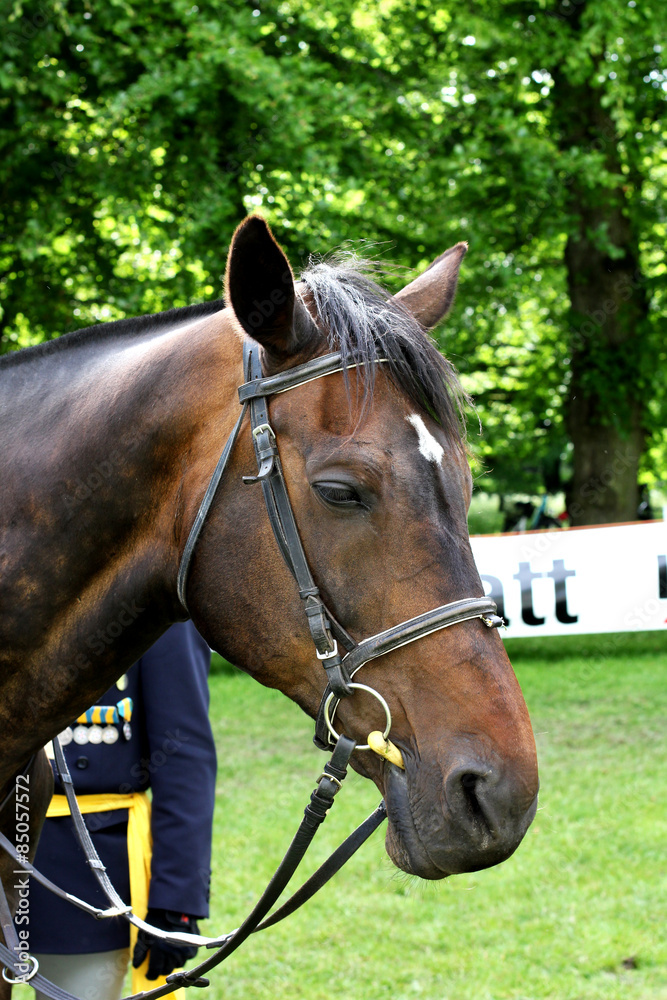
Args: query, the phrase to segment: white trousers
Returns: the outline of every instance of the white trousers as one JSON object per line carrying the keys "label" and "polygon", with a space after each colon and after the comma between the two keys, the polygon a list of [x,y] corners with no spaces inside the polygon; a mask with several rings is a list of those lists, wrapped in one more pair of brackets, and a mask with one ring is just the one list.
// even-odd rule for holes
{"label": "white trousers", "polygon": [[[82,1000],[120,1000],[123,994],[123,987],[130,957],[129,948],[118,950],[75,955],[37,954],[35,956],[39,962],[39,972],[56,984]],[[44,994],[36,990],[36,1000],[49,1000]]]}

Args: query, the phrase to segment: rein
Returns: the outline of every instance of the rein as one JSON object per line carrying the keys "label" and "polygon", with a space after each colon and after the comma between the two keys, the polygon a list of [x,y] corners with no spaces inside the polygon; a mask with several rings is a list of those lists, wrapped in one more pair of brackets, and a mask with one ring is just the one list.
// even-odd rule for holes
{"label": "rein", "polygon": [[[0,833],[0,845],[24,871],[70,902],[98,917],[122,916],[156,936],[217,949],[214,954],[189,970],[170,974],[165,985],[130,996],[124,1000],[155,1000],[181,987],[206,987],[210,981],[202,976],[226,959],[252,934],[267,928],[288,916],[307,901],[332,878],[387,817],[384,802],[344,841],[320,867],[288,900],[268,917],[268,913],[289,882],[328,813],[347,773],[349,759],[355,747],[354,741],[342,736],[321,775],[304,811],[304,817],[285,855],[264,892],[241,927],[217,940],[196,935],[163,932],[135,917],[117,894],[93,845],[78,807],[67,765],[58,742],[54,740],[54,749],[79,839],[86,854],[86,861],[106,895],[114,905],[109,910],[103,911],[73,896],[56,886],[34,869],[22,854]],[[52,1000],[79,1000],[40,974],[37,959],[23,952],[10,914],[6,896],[0,882],[0,923],[5,934],[6,945],[0,942],[0,963],[5,966],[1,974],[7,983],[27,982]]]}

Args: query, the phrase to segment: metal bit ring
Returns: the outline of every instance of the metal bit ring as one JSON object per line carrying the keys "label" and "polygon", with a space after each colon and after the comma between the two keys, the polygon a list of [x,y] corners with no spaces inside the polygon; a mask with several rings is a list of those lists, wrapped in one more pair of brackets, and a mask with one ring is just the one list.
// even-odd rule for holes
{"label": "metal bit ring", "polygon": [[[383,737],[386,740],[390,730],[392,721],[389,707],[385,699],[374,689],[364,684],[351,682],[349,686],[354,689],[358,689],[363,690],[374,696],[381,704],[384,709],[386,717],[386,726],[383,732]],[[331,703],[335,696],[334,692],[331,692],[325,703],[324,710],[324,717],[327,728],[334,739],[338,741],[340,734],[336,732],[333,726],[329,711]],[[371,749],[369,745],[356,745],[356,750],[367,750]]]}

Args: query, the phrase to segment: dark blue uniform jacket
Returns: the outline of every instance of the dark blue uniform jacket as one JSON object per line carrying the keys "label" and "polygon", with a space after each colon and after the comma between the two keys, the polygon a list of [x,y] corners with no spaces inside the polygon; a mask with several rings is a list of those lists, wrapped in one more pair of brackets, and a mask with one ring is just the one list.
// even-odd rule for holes
{"label": "dark blue uniform jacket", "polygon": [[[151,788],[153,852],[149,905],[202,917],[208,916],[212,819],[215,792],[216,754],[208,716],[209,695],[207,681],[210,658],[209,648],[190,622],[172,626],[128,672],[126,688],[112,687],[98,703],[111,706],[129,695],[134,703],[129,741],[122,734],[114,744],[69,744],[64,749],[77,794],[141,791]],[[129,945],[129,925],[121,918],[100,921],[51,894],[31,880],[29,918],[30,950],[38,953],[75,954],[119,949]],[[58,885],[101,908],[109,905],[86,865],[69,817],[46,819],[34,865]],[[85,815],[85,819],[100,857],[122,899],[130,901],[127,849],[127,810]]]}

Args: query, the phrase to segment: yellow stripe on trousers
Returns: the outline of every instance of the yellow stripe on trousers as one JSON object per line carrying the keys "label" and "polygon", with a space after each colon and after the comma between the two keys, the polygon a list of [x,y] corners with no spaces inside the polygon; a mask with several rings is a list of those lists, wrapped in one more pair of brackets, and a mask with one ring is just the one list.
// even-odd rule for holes
{"label": "yellow stripe on trousers", "polygon": [[[100,813],[115,810],[128,809],[128,824],[127,833],[131,903],[134,914],[144,920],[147,914],[152,852],[152,840],[150,826],[151,807],[148,795],[142,791],[127,794],[104,793],[76,796],[82,813]],[[132,992],[138,993],[166,983],[166,976],[149,981],[145,975],[148,965],[148,956],[139,969],[132,968]],[[70,812],[66,797],[55,794],[47,810],[47,818],[69,816]],[[130,957],[133,954],[138,932],[134,926],[130,924]],[[182,988],[169,995],[184,1000],[186,991]]]}

